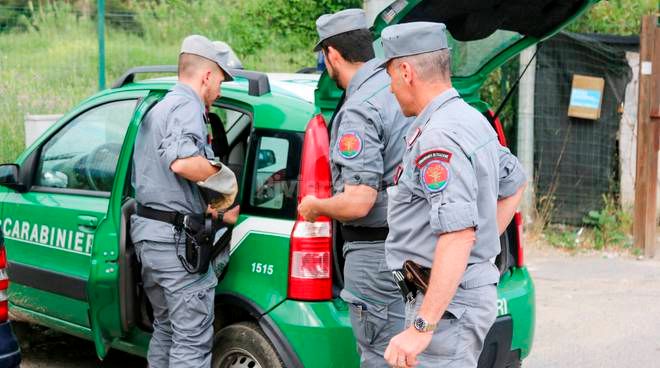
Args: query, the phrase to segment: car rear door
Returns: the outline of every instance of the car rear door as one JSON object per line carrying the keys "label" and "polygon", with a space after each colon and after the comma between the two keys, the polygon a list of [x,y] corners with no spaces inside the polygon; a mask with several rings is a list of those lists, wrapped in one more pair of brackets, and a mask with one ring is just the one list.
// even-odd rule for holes
{"label": "car rear door", "polygon": [[90,325],[88,314],[89,302],[88,287],[92,249],[107,239],[97,233],[98,227],[106,221],[110,195],[115,177],[115,171],[126,131],[142,92],[128,92],[103,96],[89,101],[61,120],[31,147],[19,160],[22,178],[28,178],[29,186],[25,192],[10,191],[4,199],[0,219],[5,235],[10,264],[9,270],[12,281],[10,299],[17,313],[26,312],[30,317],[41,316],[50,323],[62,323],[81,334],[86,334]]}

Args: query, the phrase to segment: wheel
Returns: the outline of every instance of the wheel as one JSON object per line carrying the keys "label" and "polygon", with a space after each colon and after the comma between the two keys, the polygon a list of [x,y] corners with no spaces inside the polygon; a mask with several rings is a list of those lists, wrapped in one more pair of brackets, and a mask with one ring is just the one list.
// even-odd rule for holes
{"label": "wheel", "polygon": [[212,363],[212,368],[283,368],[283,365],[275,351],[257,324],[250,322],[243,322],[230,325],[215,333]]}

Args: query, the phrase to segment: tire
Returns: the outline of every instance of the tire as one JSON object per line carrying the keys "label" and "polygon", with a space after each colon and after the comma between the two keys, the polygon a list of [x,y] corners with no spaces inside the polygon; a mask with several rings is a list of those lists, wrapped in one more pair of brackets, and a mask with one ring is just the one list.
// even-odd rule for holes
{"label": "tire", "polygon": [[213,350],[212,367],[215,368],[283,368],[284,367],[279,357],[257,324],[250,322],[240,322],[226,327],[215,333]]}

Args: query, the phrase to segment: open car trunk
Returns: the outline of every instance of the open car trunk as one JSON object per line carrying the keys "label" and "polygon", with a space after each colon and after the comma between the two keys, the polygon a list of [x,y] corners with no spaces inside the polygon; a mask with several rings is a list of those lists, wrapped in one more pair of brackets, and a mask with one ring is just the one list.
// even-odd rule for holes
{"label": "open car trunk", "polygon": [[[488,105],[480,101],[479,89],[491,72],[529,47],[553,35],[599,0],[397,0],[383,10],[376,19],[372,28],[376,57],[382,57],[382,46],[380,35],[383,29],[390,25],[418,21],[442,22],[447,26],[449,44],[452,54],[452,83],[464,99],[482,112],[488,118],[504,146],[506,140],[500,124],[494,120]],[[522,240],[518,235],[516,225],[513,220],[500,239],[502,251],[495,261],[502,274],[517,265],[520,260],[517,250]],[[319,81],[315,95],[316,102],[325,116],[326,121],[330,121],[342,93],[325,71]],[[343,241],[335,233],[334,256],[335,270],[333,283],[337,292],[343,284],[343,259],[341,250]]]}
{"label": "open car trunk", "polygon": [[[557,33],[567,24],[600,0],[465,0],[461,1],[449,0],[397,0],[383,10],[375,20],[372,30],[376,55],[382,57],[382,46],[379,35],[385,27],[395,24],[417,21],[441,22],[446,24],[448,31],[448,39],[452,52],[452,81],[454,86],[467,101],[477,101],[479,89],[491,72],[527,48]],[[342,93],[324,72],[316,89],[316,101],[328,120]]]}

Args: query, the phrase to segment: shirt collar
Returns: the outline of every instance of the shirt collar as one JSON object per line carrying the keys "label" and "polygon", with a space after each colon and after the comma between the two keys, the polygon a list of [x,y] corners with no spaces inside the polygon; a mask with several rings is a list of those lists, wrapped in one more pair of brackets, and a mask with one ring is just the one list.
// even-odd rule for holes
{"label": "shirt collar", "polygon": [[197,94],[192,88],[192,87],[184,83],[177,82],[173,88],[172,87],[172,92],[180,94],[193,100],[198,102],[201,109],[205,112],[206,108],[200,97]]}
{"label": "shirt collar", "polygon": [[349,83],[346,92],[346,97],[350,96],[356,92],[364,83],[374,75],[382,69],[378,66],[383,62],[379,59],[375,58],[371,60],[364,63],[357,71]]}
{"label": "shirt collar", "polygon": [[460,96],[456,89],[450,88],[434,98],[423,110],[417,117],[412,125],[418,127],[426,123],[430,119],[432,114],[437,110],[444,104],[450,100]]}

